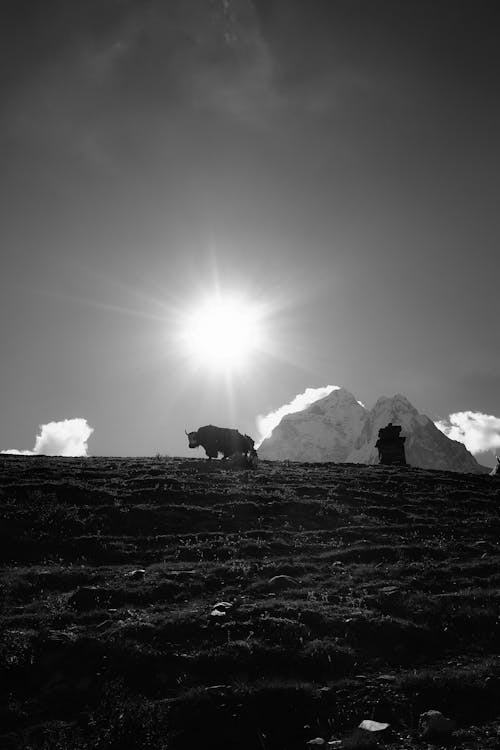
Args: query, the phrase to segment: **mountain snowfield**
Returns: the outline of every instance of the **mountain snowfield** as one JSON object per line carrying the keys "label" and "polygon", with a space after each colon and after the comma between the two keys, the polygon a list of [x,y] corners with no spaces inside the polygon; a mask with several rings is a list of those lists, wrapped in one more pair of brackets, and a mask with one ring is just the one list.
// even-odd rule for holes
{"label": "mountain snowfield", "polygon": [[452,440],[439,430],[428,416],[420,414],[407,398],[399,394],[390,398],[384,397],[379,398],[372,409],[368,410],[346,388],[338,388],[300,412],[286,415],[274,429],[270,437],[263,440],[259,448],[259,455],[262,459],[313,462],[327,462],[378,464],[378,452],[375,446],[379,429],[391,422],[402,427],[401,435],[406,437],[405,447],[406,459],[410,465],[421,468],[479,473],[485,471],[462,443]]}

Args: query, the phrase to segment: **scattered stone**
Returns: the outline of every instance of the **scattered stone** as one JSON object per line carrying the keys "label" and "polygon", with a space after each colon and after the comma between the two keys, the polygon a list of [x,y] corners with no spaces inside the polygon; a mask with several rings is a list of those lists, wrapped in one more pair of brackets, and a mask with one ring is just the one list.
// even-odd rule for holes
{"label": "scattered stone", "polygon": [[230,602],[222,601],[214,605],[210,614],[211,617],[223,617],[227,615],[229,611],[233,606]]}
{"label": "scattered stone", "polygon": [[145,575],[146,571],[145,569],[135,569],[125,574],[125,578],[126,577],[133,579],[137,579],[141,578]]}
{"label": "scattered stone", "polygon": [[452,720],[444,716],[440,711],[434,710],[428,710],[420,715],[419,720],[419,732],[422,737],[427,739],[447,737],[451,735],[455,727],[455,722]]}
{"label": "scattered stone", "polygon": [[390,586],[385,586],[380,588],[380,592],[387,596],[389,596],[394,595],[394,594],[399,592],[399,587],[397,586],[392,586],[388,585]]}
{"label": "scattered stone", "polygon": [[359,728],[371,732],[379,732],[387,729],[390,725],[387,723],[378,722],[373,720],[366,719],[359,724]]}
{"label": "scattered stone", "polygon": [[281,588],[285,588],[291,586],[300,586],[300,582],[288,575],[276,575],[268,580],[268,584],[274,588],[278,589]]}

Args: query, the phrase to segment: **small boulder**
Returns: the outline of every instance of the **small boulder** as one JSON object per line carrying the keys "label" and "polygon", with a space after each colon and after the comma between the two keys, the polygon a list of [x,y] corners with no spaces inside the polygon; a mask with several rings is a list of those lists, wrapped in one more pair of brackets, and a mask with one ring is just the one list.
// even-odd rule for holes
{"label": "small boulder", "polygon": [[359,725],[360,729],[372,732],[380,732],[388,729],[389,725],[388,723],[384,723],[375,721],[373,720],[367,719],[362,721]]}
{"label": "small boulder", "polygon": [[133,579],[139,579],[143,578],[147,570],[143,569],[135,569],[131,571],[126,573],[125,572],[125,577]]}
{"label": "small boulder", "polygon": [[210,615],[212,617],[225,617],[233,606],[230,602],[222,601],[215,604],[212,609]]}
{"label": "small boulder", "polygon": [[419,732],[422,737],[426,739],[439,738],[449,737],[455,728],[455,722],[452,720],[444,716],[440,711],[434,710],[428,710],[420,715],[419,720]]}

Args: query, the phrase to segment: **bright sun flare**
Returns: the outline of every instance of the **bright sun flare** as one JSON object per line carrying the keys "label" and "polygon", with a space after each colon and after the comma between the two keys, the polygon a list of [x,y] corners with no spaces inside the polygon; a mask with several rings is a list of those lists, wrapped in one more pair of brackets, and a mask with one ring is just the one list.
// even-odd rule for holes
{"label": "bright sun flare", "polygon": [[230,371],[238,369],[247,364],[252,355],[261,344],[262,334],[257,308],[240,299],[217,297],[206,302],[189,317],[183,336],[188,352],[198,365],[221,371]]}

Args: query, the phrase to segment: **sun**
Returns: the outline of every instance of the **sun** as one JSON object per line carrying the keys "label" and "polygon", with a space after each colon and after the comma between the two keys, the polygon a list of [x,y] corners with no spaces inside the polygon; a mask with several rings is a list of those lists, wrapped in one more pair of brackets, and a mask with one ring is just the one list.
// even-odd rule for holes
{"label": "sun", "polygon": [[235,297],[225,297],[218,295],[206,301],[187,317],[182,337],[188,353],[198,366],[222,372],[234,371],[249,365],[251,358],[261,346],[263,337],[261,317],[258,308],[242,298]]}

